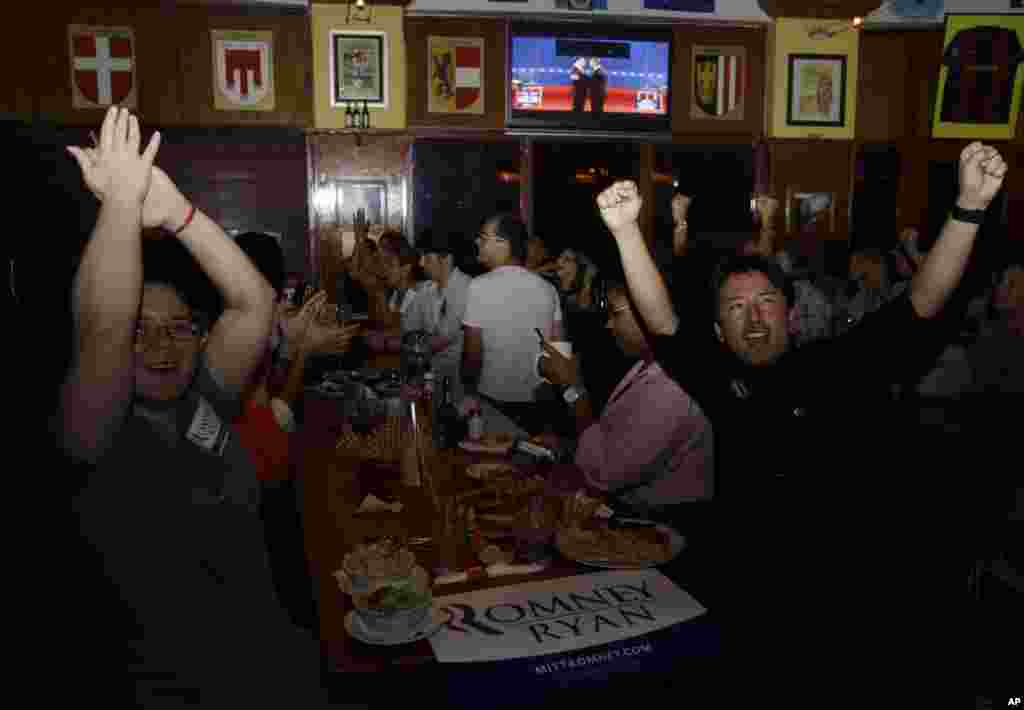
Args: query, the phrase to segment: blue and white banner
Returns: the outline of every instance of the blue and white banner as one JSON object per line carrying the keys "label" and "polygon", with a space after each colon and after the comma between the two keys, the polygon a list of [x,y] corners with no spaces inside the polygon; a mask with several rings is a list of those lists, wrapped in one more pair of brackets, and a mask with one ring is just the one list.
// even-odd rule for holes
{"label": "blue and white banner", "polygon": [[[440,631],[429,640],[439,662],[472,662],[532,658],[531,668],[538,675],[556,674],[570,667],[604,664],[619,660],[641,660],[653,652],[649,644],[631,642],[623,646],[617,642],[637,638],[700,616],[707,611],[699,602],[655,569],[609,571],[440,597],[436,601],[447,618]],[[616,643],[616,648],[584,653],[580,650]]]}

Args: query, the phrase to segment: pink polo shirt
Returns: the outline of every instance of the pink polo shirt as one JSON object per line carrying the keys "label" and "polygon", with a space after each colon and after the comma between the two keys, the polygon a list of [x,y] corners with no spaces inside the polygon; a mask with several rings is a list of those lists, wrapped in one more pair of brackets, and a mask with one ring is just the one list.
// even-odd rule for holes
{"label": "pink polo shirt", "polygon": [[626,488],[634,488],[622,494],[627,501],[647,506],[660,506],[694,499],[711,497],[713,489],[713,443],[711,426],[699,407],[656,362],[648,363],[641,361],[632,368],[613,391],[598,421],[586,429],[579,439],[575,462],[581,468],[588,483],[597,489],[613,492]]}

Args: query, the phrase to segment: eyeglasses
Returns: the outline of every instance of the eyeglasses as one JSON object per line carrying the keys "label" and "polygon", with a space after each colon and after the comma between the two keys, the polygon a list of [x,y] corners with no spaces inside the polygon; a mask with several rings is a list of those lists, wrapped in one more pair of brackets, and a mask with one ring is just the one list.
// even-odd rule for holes
{"label": "eyeglasses", "polygon": [[181,320],[168,323],[139,322],[136,327],[136,343],[150,343],[159,342],[161,336],[165,335],[175,342],[193,340],[201,331],[200,326],[191,321]]}
{"label": "eyeglasses", "polygon": [[500,237],[495,235],[484,233],[486,232],[479,232],[477,236],[477,241],[507,241]]}

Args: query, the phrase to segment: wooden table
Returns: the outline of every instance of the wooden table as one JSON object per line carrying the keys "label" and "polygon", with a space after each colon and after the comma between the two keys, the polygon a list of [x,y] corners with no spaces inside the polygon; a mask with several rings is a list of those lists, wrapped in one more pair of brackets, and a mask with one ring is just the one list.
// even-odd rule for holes
{"label": "wooden table", "polygon": [[[305,403],[304,426],[293,447],[293,470],[300,487],[306,550],[318,604],[321,641],[326,671],[352,679],[354,674],[369,674],[390,669],[438,667],[428,640],[394,647],[370,646],[352,639],[344,629],[344,618],[352,608],[351,599],[341,591],[332,573],[341,567],[344,554],[368,537],[388,535],[437,538],[436,517],[426,488],[399,488],[396,482],[391,490],[399,490],[404,509],[401,514],[355,515],[359,504],[372,487],[359,472],[366,462],[337,456],[335,445],[343,423],[340,404],[337,400],[308,397]],[[435,594],[451,594],[490,587],[497,587],[596,571],[556,557],[549,568],[541,573],[514,577],[510,576],[435,587]],[[454,475],[474,458],[461,452],[435,471],[440,487],[447,493],[456,482]],[[419,563],[429,570],[437,564],[440,554],[436,543],[412,547]]]}

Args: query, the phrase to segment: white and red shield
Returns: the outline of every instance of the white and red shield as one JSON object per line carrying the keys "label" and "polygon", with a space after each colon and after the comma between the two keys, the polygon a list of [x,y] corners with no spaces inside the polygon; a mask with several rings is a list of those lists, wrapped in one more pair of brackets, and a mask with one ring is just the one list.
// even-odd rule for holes
{"label": "white and red shield", "polygon": [[273,81],[272,32],[219,31],[215,29],[212,33],[215,68],[215,86],[219,101],[215,102],[217,108],[265,108],[269,98],[272,104],[273,92]]}
{"label": "white and red shield", "polygon": [[457,110],[464,110],[473,105],[479,98],[481,90],[482,48],[477,46],[455,46],[455,104]]}
{"label": "white and red shield", "polygon": [[428,81],[431,88],[428,100],[428,111],[438,113],[461,113],[484,114],[484,43],[482,38],[464,38],[440,36],[429,36],[428,41],[428,53],[430,60],[428,71]]}
{"label": "white and red shield", "polygon": [[69,30],[73,106],[77,108],[100,108],[117,104],[131,109],[135,106],[136,89],[134,52],[135,46],[134,34],[131,28],[70,25]]}

